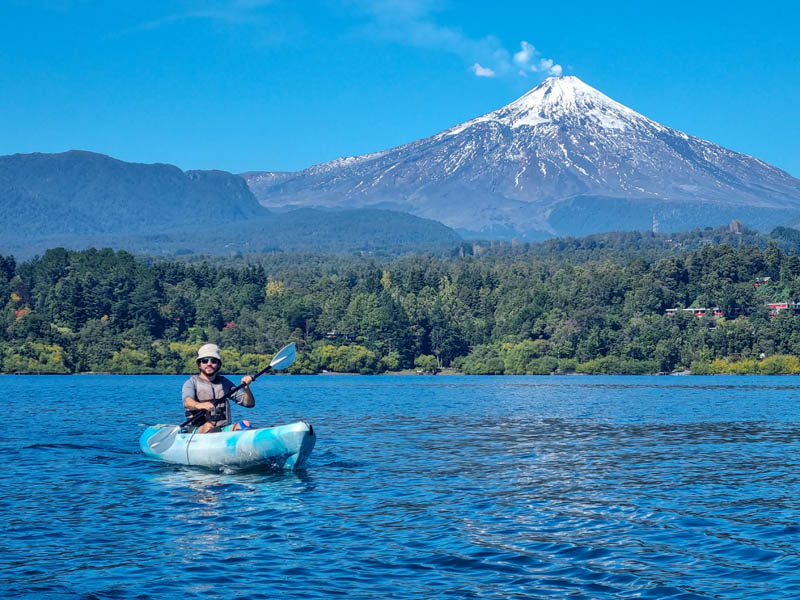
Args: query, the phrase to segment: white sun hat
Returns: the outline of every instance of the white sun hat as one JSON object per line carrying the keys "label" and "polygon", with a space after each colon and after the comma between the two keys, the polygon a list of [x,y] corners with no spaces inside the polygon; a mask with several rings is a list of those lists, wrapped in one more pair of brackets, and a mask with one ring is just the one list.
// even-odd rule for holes
{"label": "white sun hat", "polygon": [[199,348],[198,353],[197,360],[204,358],[214,358],[222,362],[222,360],[218,346],[215,344],[207,343],[209,344],[205,344]]}

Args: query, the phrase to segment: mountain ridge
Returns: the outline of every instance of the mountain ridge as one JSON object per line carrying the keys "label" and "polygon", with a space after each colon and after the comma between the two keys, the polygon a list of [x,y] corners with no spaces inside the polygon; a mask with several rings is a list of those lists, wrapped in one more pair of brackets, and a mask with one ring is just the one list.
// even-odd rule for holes
{"label": "mountain ridge", "polygon": [[0,210],[5,217],[0,221],[0,252],[27,258],[57,245],[77,250],[95,246],[129,250],[144,254],[213,254],[297,251],[342,252],[380,252],[401,253],[455,245],[462,239],[443,224],[408,214],[362,209],[332,213],[292,211],[275,214],[259,204],[242,177],[223,171],[183,171],[174,165],[129,163],[102,154],[74,150],[55,154],[35,153],[0,156]]}
{"label": "mountain ridge", "polygon": [[[269,214],[257,201],[241,178],[223,171],[182,171],[176,166],[160,163],[151,164],[129,163],[104,155],[85,151],[73,150],[54,154],[37,153],[0,156],[0,209],[6,217],[0,224],[0,233],[7,235],[27,234],[34,236],[73,234],[153,232],[170,229],[177,220],[200,219],[231,221]],[[32,218],[32,213],[41,213],[49,218]]]}

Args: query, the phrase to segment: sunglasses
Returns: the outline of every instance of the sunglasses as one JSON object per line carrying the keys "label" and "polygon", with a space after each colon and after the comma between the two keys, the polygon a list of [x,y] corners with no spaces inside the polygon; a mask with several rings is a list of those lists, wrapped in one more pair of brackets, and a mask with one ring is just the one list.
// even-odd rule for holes
{"label": "sunglasses", "polygon": [[209,363],[213,365],[219,364],[219,360],[215,358],[204,358],[200,359],[200,364],[209,364]]}

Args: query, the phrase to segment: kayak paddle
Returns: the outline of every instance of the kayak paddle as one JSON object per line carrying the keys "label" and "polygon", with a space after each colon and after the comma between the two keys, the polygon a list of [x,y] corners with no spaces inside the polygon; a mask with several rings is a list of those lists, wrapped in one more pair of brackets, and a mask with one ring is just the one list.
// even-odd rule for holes
{"label": "kayak paddle", "polygon": [[[296,357],[296,347],[294,341],[280,350],[273,358],[269,365],[251,377],[253,381],[271,369],[278,370],[288,368],[294,361]],[[236,392],[243,388],[244,384],[240,384],[229,391],[222,399],[229,398]]]}
{"label": "kayak paddle", "polygon": [[[163,429],[154,435],[148,440],[148,444],[153,451],[162,452],[172,445],[176,436],[183,428],[200,420],[204,413],[200,413],[186,421],[179,426],[175,426]],[[268,366],[252,376],[253,381],[270,370],[278,370],[288,368],[294,361],[296,357],[296,347],[294,341],[281,349],[273,358]],[[245,386],[241,384],[231,389],[225,396],[217,400],[222,400],[230,398],[233,394]]]}

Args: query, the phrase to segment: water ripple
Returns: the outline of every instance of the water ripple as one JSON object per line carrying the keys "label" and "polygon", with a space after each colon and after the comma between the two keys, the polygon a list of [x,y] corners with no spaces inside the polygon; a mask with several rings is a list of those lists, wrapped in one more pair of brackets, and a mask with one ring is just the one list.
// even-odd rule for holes
{"label": "water ripple", "polygon": [[[200,598],[591,598],[800,598],[800,421],[794,403],[799,386],[794,378],[542,377],[276,377],[259,380],[257,408],[247,415],[262,423],[290,422],[300,416],[313,423],[320,439],[305,472],[210,472],[146,461],[135,444],[142,423],[181,419],[174,397],[162,398],[162,390],[181,387],[182,377],[3,378],[28,426],[11,430],[0,442],[8,464],[0,476],[0,508],[6,516],[6,531],[0,543],[0,578],[7,598],[101,599]],[[43,422],[38,413],[43,403],[58,401],[67,387],[75,408],[55,428]]]}

